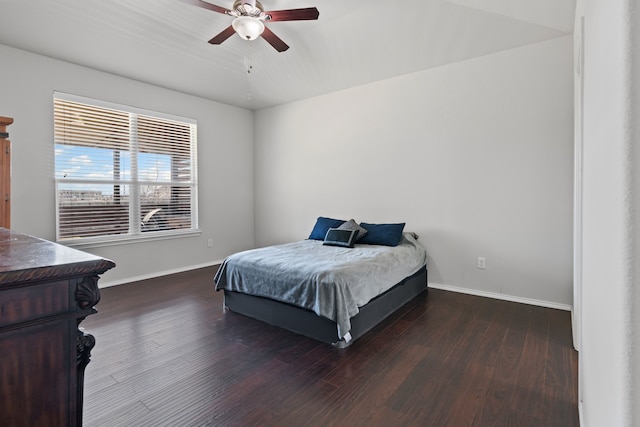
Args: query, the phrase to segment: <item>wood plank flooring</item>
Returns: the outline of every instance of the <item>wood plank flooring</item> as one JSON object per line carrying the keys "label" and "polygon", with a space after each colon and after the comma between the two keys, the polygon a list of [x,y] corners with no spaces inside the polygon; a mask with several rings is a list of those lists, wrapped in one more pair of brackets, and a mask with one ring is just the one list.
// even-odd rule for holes
{"label": "wood plank flooring", "polygon": [[577,353],[572,349],[570,316],[567,312],[430,289],[427,297],[419,297],[346,349],[341,350],[222,309],[222,294],[213,290],[214,267],[100,290],[103,298],[97,306],[99,313],[87,318],[81,325],[98,340],[86,373],[84,415],[84,426],[457,426],[556,426],[567,427],[578,426],[577,399]]}

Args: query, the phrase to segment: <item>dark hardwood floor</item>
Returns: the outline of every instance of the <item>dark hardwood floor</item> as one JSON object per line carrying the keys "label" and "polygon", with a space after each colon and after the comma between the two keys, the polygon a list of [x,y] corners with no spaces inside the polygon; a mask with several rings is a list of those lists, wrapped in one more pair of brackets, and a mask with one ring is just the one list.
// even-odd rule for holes
{"label": "dark hardwood floor", "polygon": [[213,290],[214,267],[175,275],[103,289],[98,314],[88,317],[81,325],[98,340],[85,376],[84,426],[494,426],[577,426],[577,355],[572,347],[569,312],[555,310],[430,289],[428,296],[416,299],[343,351],[222,309],[222,294]]}

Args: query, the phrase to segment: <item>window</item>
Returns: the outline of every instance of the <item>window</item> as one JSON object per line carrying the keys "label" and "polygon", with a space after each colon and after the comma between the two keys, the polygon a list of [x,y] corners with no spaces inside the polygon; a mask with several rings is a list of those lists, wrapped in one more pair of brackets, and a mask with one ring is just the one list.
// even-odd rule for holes
{"label": "window", "polygon": [[66,243],[89,243],[175,235],[197,231],[196,142],[196,121],[59,93],[54,93],[55,172],[57,216],[57,240]]}

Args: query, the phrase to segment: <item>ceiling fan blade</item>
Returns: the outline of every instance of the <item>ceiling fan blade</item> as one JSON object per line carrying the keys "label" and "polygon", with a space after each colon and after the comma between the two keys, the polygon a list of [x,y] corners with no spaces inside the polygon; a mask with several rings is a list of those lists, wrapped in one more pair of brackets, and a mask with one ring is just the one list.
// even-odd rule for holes
{"label": "ceiling fan blade", "polygon": [[202,0],[180,0],[183,2],[209,10],[217,12],[224,14],[227,14],[227,12],[231,12],[231,10],[226,8],[209,3]]}
{"label": "ceiling fan blade", "polygon": [[263,12],[271,17],[270,21],[282,21],[305,20],[317,20],[319,16],[319,12],[318,9],[314,7],[306,8],[282,10]]}
{"label": "ceiling fan blade", "polygon": [[235,31],[231,25],[224,30],[215,36],[210,40],[207,43],[219,45],[220,44],[226,40],[235,33]]}
{"label": "ceiling fan blade", "polygon": [[290,47],[276,35],[267,27],[265,26],[264,31],[261,36],[279,52],[286,51]]}

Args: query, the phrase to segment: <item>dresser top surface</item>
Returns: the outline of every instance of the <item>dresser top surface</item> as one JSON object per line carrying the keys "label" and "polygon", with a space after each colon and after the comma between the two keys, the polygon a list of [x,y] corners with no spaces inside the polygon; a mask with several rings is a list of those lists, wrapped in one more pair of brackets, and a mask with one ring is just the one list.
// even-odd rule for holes
{"label": "dresser top surface", "polygon": [[101,274],[116,266],[112,261],[81,251],[42,239],[0,228],[0,286],[31,280],[46,279],[50,277],[73,276],[92,274]]}

